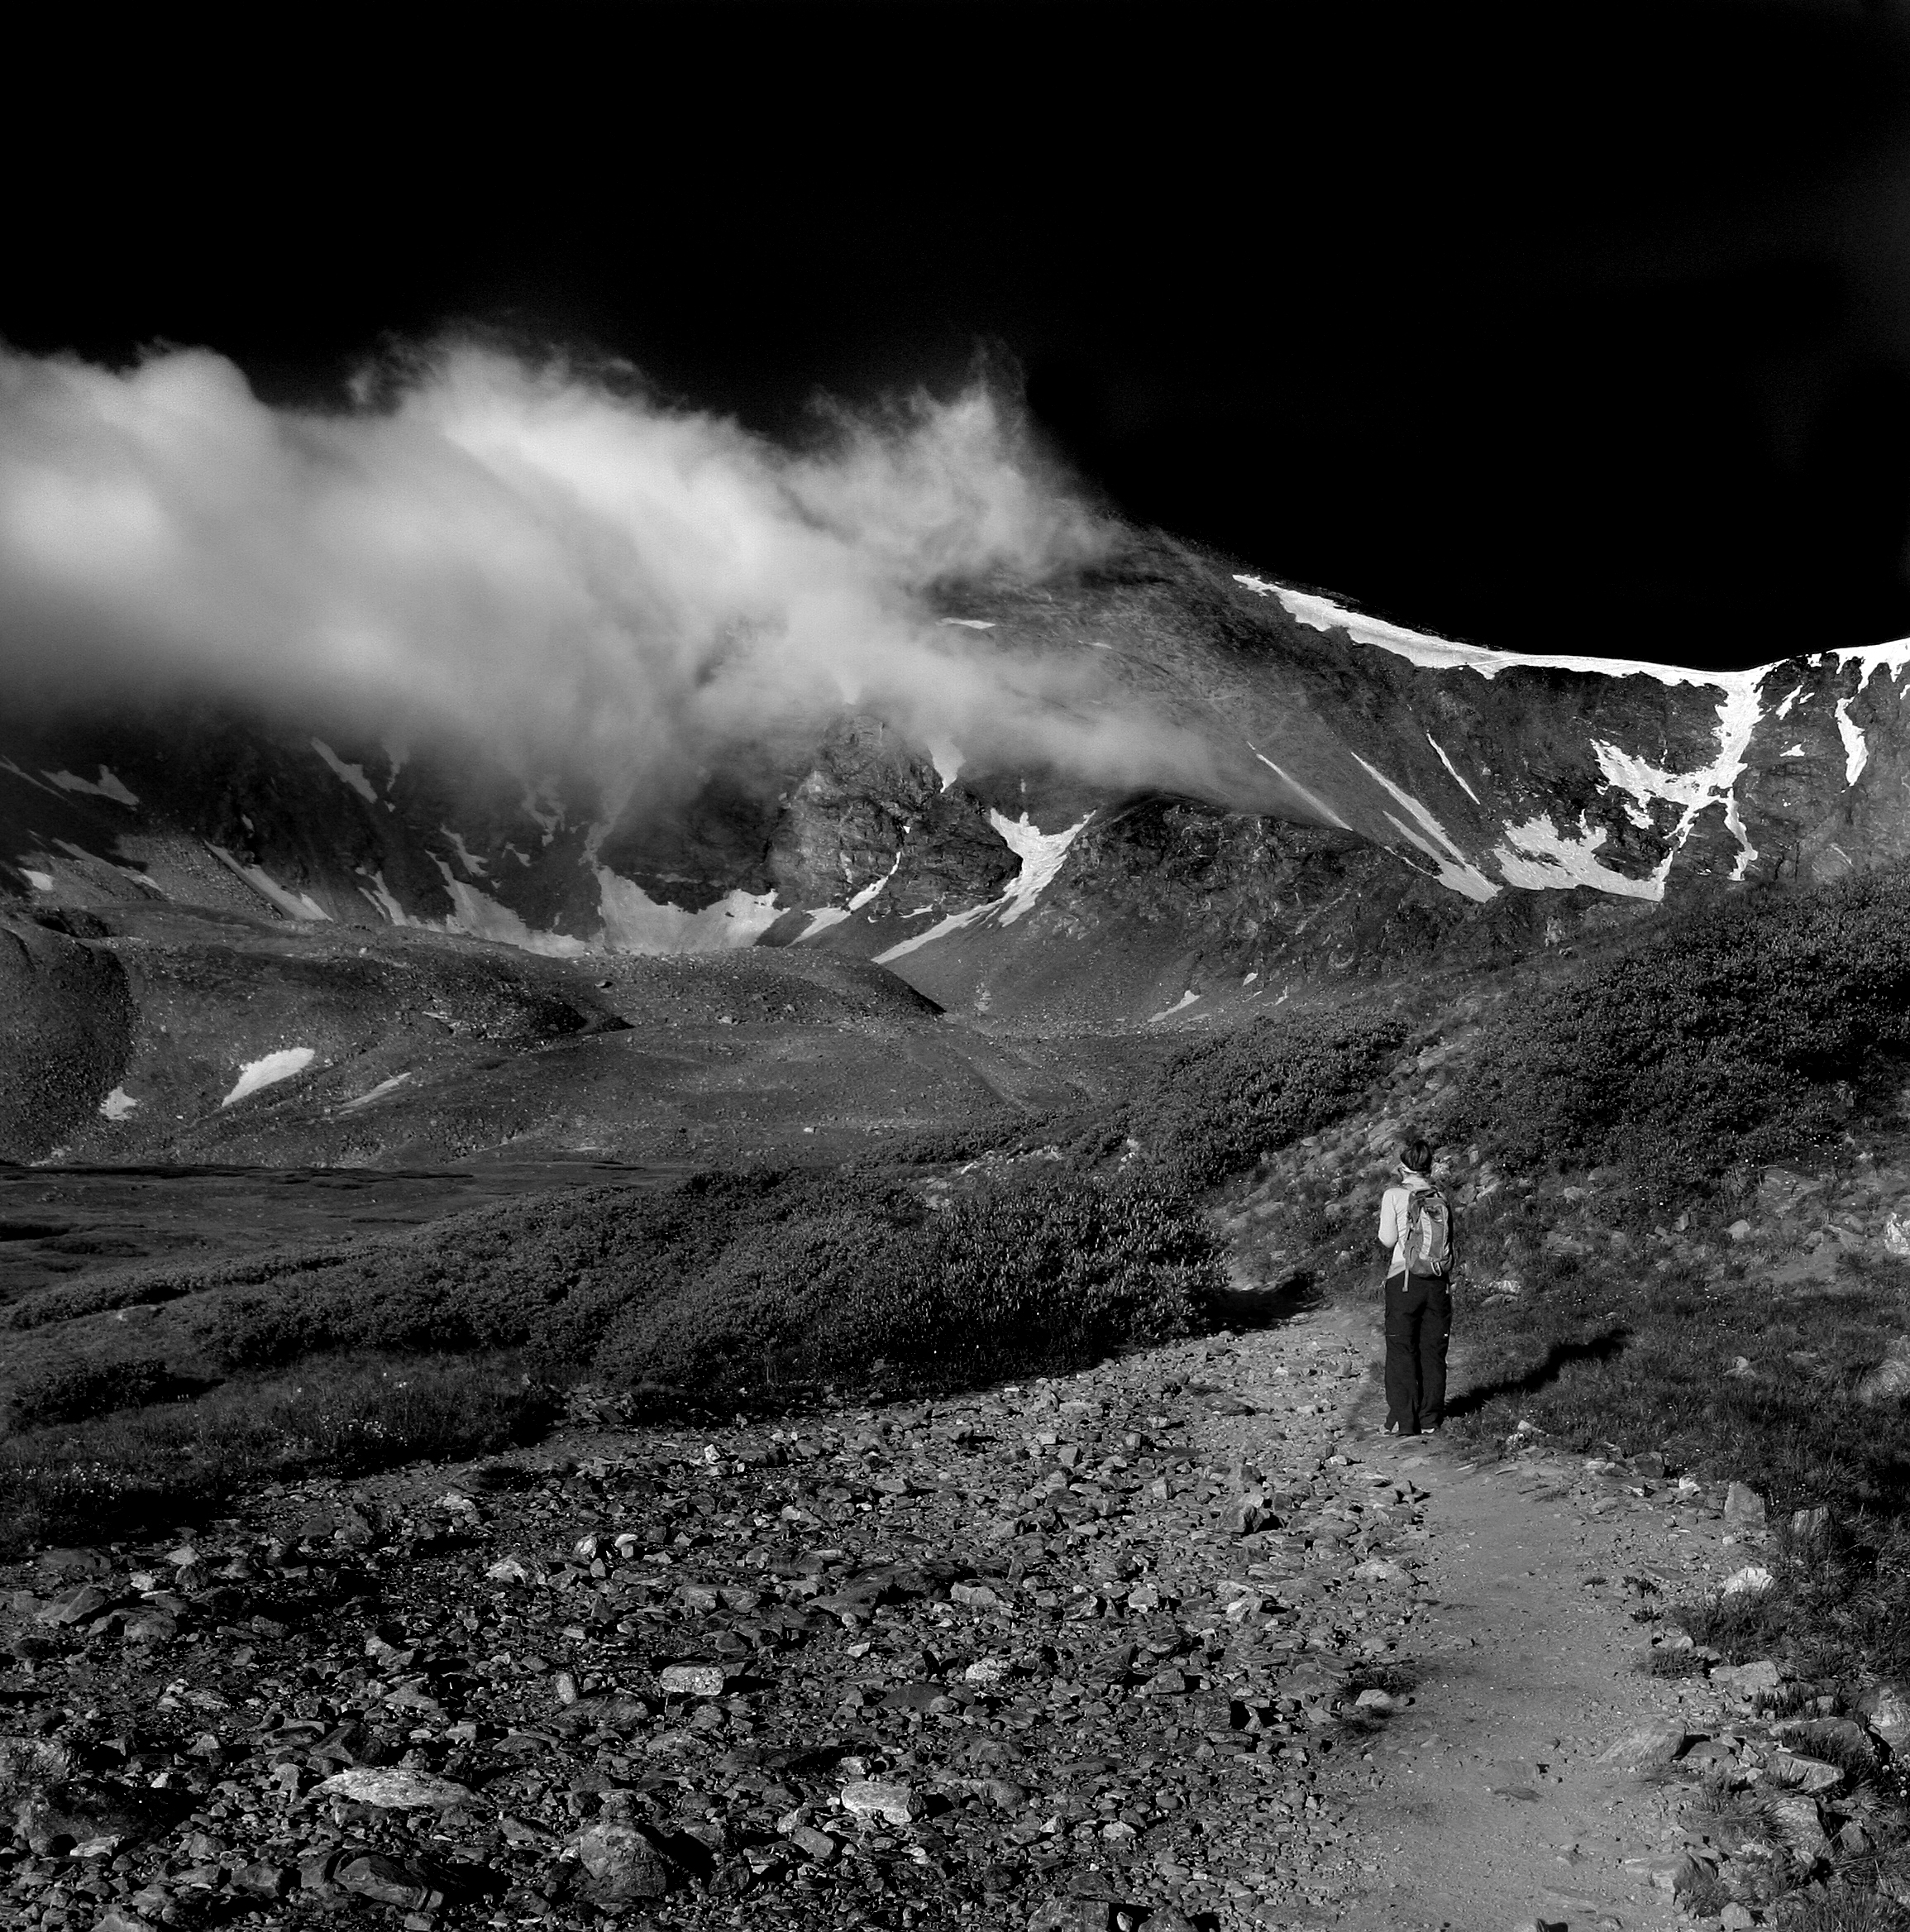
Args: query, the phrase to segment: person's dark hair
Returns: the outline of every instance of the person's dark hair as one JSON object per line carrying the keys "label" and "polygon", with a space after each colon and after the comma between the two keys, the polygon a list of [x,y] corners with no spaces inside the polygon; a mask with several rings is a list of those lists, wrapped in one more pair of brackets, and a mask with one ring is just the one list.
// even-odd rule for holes
{"label": "person's dark hair", "polygon": [[1421,1175],[1429,1175],[1433,1164],[1433,1149],[1427,1141],[1416,1136],[1401,1140],[1398,1146],[1399,1158],[1403,1165]]}

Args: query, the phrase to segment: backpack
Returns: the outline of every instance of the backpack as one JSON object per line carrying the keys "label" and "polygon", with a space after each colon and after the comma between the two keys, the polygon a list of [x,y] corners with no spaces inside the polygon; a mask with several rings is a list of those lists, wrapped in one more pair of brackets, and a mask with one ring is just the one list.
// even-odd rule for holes
{"label": "backpack", "polygon": [[1429,1188],[1411,1190],[1407,1202],[1402,1246],[1409,1276],[1445,1277],[1451,1251],[1449,1209],[1438,1190]]}

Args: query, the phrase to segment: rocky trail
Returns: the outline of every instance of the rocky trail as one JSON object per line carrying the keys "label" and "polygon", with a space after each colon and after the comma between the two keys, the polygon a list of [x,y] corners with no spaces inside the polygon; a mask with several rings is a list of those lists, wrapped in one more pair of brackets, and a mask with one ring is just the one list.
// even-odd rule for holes
{"label": "rocky trail", "polygon": [[[1641,1619],[1756,1562],[1756,1499],[1535,1447],[1475,1465],[1444,1441],[1380,1436],[1371,1310],[1319,1308],[1053,1380],[936,1403],[844,1408],[718,1428],[640,1426],[584,1408],[550,1448],[486,1464],[263,1490],[233,1518],[137,1544],[47,1552],[0,1576],[8,1667],[0,1676],[0,1793],[18,1834],[0,1859],[0,1920],[62,1932],[350,1920],[424,1932],[463,1926],[1114,1928],[1648,1926],[1723,1905],[1713,1875],[1863,1833],[1860,1799],[1839,1789],[1875,1734],[1843,1718],[1811,1731],[1812,1687],[1779,1685],[1775,1666],[1648,1676],[1642,1660],[1689,1643]],[[1730,1786],[1762,1791],[1761,1807],[1718,1807]]]}

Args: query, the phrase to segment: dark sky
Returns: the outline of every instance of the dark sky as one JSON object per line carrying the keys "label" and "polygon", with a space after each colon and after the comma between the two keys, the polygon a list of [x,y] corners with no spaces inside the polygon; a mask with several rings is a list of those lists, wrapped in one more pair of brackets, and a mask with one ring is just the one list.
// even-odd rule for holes
{"label": "dark sky", "polygon": [[1506,647],[1733,662],[1910,633],[1910,20],[1891,7],[1835,4],[1272,9],[1018,4],[719,4],[539,8],[508,16],[415,9],[395,42],[390,14],[313,10],[296,45],[184,38],[171,20],[143,43],[84,21],[45,69],[54,132],[16,123],[0,330],[17,347],[121,357],[160,339],[224,350],[270,398],[324,398],[380,343],[464,322],[629,357],[671,392],[776,431],[800,430],[811,396],[957,384],[980,351],[1019,367],[1035,414],[1074,462],[1125,510],[1406,620]]}

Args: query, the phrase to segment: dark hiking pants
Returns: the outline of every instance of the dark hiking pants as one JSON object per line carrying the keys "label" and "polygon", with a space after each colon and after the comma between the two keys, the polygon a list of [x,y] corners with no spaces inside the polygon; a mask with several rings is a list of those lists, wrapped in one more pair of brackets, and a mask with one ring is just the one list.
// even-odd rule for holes
{"label": "dark hiking pants", "polygon": [[1397,1423],[1401,1434],[1413,1434],[1438,1427],[1444,1419],[1447,1351],[1451,1324],[1450,1291],[1447,1282],[1440,1277],[1395,1274],[1387,1279],[1384,1290],[1386,1352],[1385,1378],[1388,1427]]}

